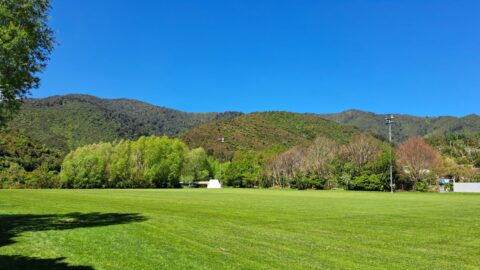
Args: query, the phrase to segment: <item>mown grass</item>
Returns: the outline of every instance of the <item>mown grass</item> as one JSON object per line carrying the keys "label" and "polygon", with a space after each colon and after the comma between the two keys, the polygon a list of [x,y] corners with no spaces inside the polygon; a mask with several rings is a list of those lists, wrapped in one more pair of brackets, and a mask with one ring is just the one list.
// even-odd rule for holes
{"label": "mown grass", "polygon": [[220,190],[185,189],[181,190],[0,190],[0,269],[314,269],[480,269],[480,196],[463,194],[380,193],[329,191],[257,190],[227,189]]}

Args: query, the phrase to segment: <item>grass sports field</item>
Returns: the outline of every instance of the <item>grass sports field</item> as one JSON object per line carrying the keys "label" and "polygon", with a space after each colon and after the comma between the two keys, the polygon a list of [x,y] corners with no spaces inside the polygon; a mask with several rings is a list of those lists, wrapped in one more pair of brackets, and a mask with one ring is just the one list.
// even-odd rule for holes
{"label": "grass sports field", "polygon": [[184,189],[180,190],[0,190],[0,269],[241,269],[476,269],[480,268],[480,196],[463,194],[383,193],[328,191],[259,190],[226,189],[220,190]]}

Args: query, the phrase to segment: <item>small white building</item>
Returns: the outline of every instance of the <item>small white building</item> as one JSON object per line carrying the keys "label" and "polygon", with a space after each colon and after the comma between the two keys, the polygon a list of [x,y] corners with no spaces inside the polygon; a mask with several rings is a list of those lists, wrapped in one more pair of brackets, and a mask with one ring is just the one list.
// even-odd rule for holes
{"label": "small white building", "polygon": [[207,188],[217,189],[221,188],[221,184],[218,179],[213,179],[208,181]]}

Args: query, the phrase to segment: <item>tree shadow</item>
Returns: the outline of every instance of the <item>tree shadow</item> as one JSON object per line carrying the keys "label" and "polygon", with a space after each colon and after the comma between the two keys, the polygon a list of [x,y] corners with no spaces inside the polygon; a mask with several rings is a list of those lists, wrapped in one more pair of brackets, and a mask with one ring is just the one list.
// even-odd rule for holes
{"label": "tree shadow", "polygon": [[11,270],[31,269],[60,270],[92,270],[95,268],[88,266],[72,266],[62,261],[66,258],[45,259],[41,259],[21,256],[6,256],[0,255],[0,269]]}
{"label": "tree shadow", "polygon": [[[63,230],[114,225],[145,221],[147,218],[135,213],[97,213],[72,213],[55,215],[51,214],[47,215],[38,215],[4,214],[0,215],[0,248],[7,245],[15,243],[14,238],[18,235],[25,232],[34,231]],[[0,255],[0,269],[42,269],[65,270],[92,270],[93,268],[89,266],[71,266],[64,262],[64,258],[44,259],[13,255],[14,256]]]}

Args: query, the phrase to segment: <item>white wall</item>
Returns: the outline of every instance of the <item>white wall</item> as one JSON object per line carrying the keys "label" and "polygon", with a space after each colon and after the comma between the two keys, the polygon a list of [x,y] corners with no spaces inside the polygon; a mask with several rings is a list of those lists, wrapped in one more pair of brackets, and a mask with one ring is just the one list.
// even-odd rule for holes
{"label": "white wall", "polygon": [[454,192],[480,192],[480,183],[459,183],[455,182],[454,185]]}

